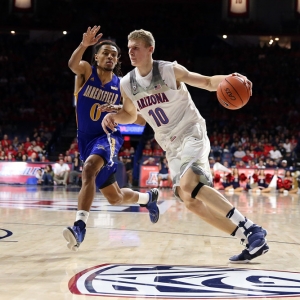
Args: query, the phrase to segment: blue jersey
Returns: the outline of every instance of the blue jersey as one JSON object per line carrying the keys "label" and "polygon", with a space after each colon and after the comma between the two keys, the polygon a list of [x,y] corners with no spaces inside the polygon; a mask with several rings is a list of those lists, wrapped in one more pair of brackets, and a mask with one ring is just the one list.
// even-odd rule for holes
{"label": "blue jersey", "polygon": [[101,125],[102,120],[107,113],[98,111],[98,108],[103,104],[109,104],[116,105],[120,104],[121,95],[120,90],[120,78],[114,75],[111,81],[103,86],[101,82],[97,73],[97,69],[93,66],[91,75],[77,94],[75,94],[76,100],[76,106],[77,126],[79,134],[86,134],[90,136],[97,136],[105,134]]}
{"label": "blue jersey", "polygon": [[105,159],[105,164],[96,177],[96,184],[98,188],[103,187],[112,174],[116,172],[117,166],[113,161],[113,157],[116,156],[123,143],[123,139],[118,127],[116,128],[117,130],[109,134],[106,134],[103,129],[101,123],[107,112],[98,111],[99,106],[103,104],[119,104],[121,96],[120,91],[120,79],[114,74],[111,81],[103,86],[100,80],[95,67],[92,67],[92,73],[91,75],[77,94],[75,94],[76,100],[76,111],[77,131],[78,145],[80,154],[80,158],[84,161],[91,155],[98,155]]}

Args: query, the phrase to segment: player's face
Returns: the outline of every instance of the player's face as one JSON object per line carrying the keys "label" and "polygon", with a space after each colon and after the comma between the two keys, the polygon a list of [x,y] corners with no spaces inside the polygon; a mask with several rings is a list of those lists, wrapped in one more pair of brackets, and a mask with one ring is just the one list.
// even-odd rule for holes
{"label": "player's face", "polygon": [[128,52],[130,60],[132,65],[137,67],[142,65],[148,61],[148,60],[151,56],[153,52],[153,46],[146,46],[143,40],[129,40],[128,43]]}
{"label": "player's face", "polygon": [[97,61],[97,65],[101,68],[107,71],[112,71],[115,67],[118,61],[118,53],[117,48],[111,45],[103,45],[95,56],[95,60]]}

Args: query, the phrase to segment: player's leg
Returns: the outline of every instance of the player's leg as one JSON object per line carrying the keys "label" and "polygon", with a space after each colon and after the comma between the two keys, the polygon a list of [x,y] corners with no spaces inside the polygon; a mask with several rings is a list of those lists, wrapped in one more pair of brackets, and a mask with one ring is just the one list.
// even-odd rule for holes
{"label": "player's leg", "polygon": [[203,220],[213,226],[233,236],[235,236],[239,239],[243,241],[247,238],[240,229],[235,225],[225,216],[207,206],[203,201],[193,198],[191,198],[189,194],[185,193],[178,186],[177,192],[187,208],[198,216]]}
{"label": "player's leg", "polygon": [[[205,129],[200,126],[195,126],[189,134],[182,141],[182,147],[180,155],[181,160],[180,173],[180,179],[179,184],[182,191],[190,195],[193,198],[203,201],[210,209],[227,218],[247,236],[247,250],[250,255],[254,256],[265,248],[266,242],[265,236],[267,232],[259,226],[258,226],[244,216],[219,192],[211,187],[212,185],[212,177],[208,161],[208,157],[210,149],[210,144]],[[243,257],[239,256],[231,257],[231,260],[243,260]]]}
{"label": "player's leg", "polygon": [[207,185],[207,181],[202,179],[209,173],[197,165],[192,165],[183,175],[180,180],[180,187],[184,192],[188,194],[190,193],[192,198],[203,201],[209,208],[217,213],[222,215],[227,218],[236,226],[241,230],[242,230],[248,241],[246,252],[244,251],[239,255],[229,258],[233,262],[246,262],[259,255],[263,254],[268,251],[268,248],[265,237],[267,233],[266,230],[255,224],[250,220],[243,216],[221,193]]}
{"label": "player's leg", "polygon": [[120,188],[117,182],[116,182],[114,174],[111,174],[105,184],[101,186],[100,190],[104,196],[108,201],[112,205],[116,205],[133,204],[137,203],[142,207],[146,207],[149,211],[150,219],[152,223],[157,223],[159,216],[159,209],[157,205],[158,195],[159,195],[158,190],[154,188],[149,191],[145,193],[138,192],[133,190],[129,188]]}
{"label": "player's leg", "polygon": [[83,166],[82,177],[82,186],[79,193],[78,198],[78,208],[76,214],[76,218],[74,226],[66,227],[63,231],[63,237],[67,240],[68,244],[67,243],[68,248],[76,252],[84,239],[86,231],[86,224],[89,216],[89,212],[95,195],[96,186],[95,183],[95,179],[100,170],[104,164],[104,160],[101,156],[91,154],[86,160]]}

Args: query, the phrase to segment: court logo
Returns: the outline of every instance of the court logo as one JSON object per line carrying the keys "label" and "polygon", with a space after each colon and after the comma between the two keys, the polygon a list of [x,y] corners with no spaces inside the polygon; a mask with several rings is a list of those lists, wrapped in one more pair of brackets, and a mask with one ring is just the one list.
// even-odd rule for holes
{"label": "court logo", "polygon": [[151,172],[150,170],[149,175],[149,176],[147,180],[146,179],[146,184],[149,185],[157,185],[158,180],[157,182],[157,180],[158,172]]}
{"label": "court logo", "polygon": [[13,233],[10,231],[5,229],[1,229],[0,227],[0,240],[6,238],[10,236],[12,236]]}
{"label": "court logo", "polygon": [[73,294],[124,297],[140,297],[166,299],[213,299],[256,298],[292,297],[300,296],[300,273],[262,270],[209,267],[177,266],[147,265],[129,265],[108,264],[93,267],[77,274],[69,282],[69,289]]}

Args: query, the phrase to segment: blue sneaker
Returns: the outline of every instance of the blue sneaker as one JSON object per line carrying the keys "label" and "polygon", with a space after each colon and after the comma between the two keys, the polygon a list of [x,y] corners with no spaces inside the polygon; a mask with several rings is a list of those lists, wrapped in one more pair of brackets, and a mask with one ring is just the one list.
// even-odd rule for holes
{"label": "blue sneaker", "polygon": [[270,247],[266,244],[264,244],[264,246],[259,249],[255,254],[251,255],[248,250],[249,249],[244,249],[241,254],[237,255],[235,255],[229,258],[230,263],[234,263],[238,264],[247,263],[253,259],[264,254],[268,252],[269,248]]}
{"label": "blue sneaker", "polygon": [[84,226],[81,224],[79,224],[83,226],[78,226],[78,221],[74,223],[74,226],[70,227],[66,227],[63,231],[63,235],[67,242],[68,242],[67,246],[70,250],[74,251],[78,251],[80,245],[83,241],[85,236],[86,231],[85,227],[85,223],[83,222]]}
{"label": "blue sneaker", "polygon": [[266,243],[265,235],[266,236],[267,235],[267,231],[261,227],[255,224],[252,225],[252,226],[245,230],[244,234],[246,235],[248,242],[247,249],[249,253],[249,254],[253,255],[261,249]]}
{"label": "blue sneaker", "polygon": [[149,201],[146,205],[140,204],[141,207],[145,207],[149,210],[149,214],[151,222],[153,223],[157,223],[159,219],[159,209],[157,205],[157,200],[159,195],[159,191],[157,188],[153,188],[148,192],[150,197],[149,196]]}

